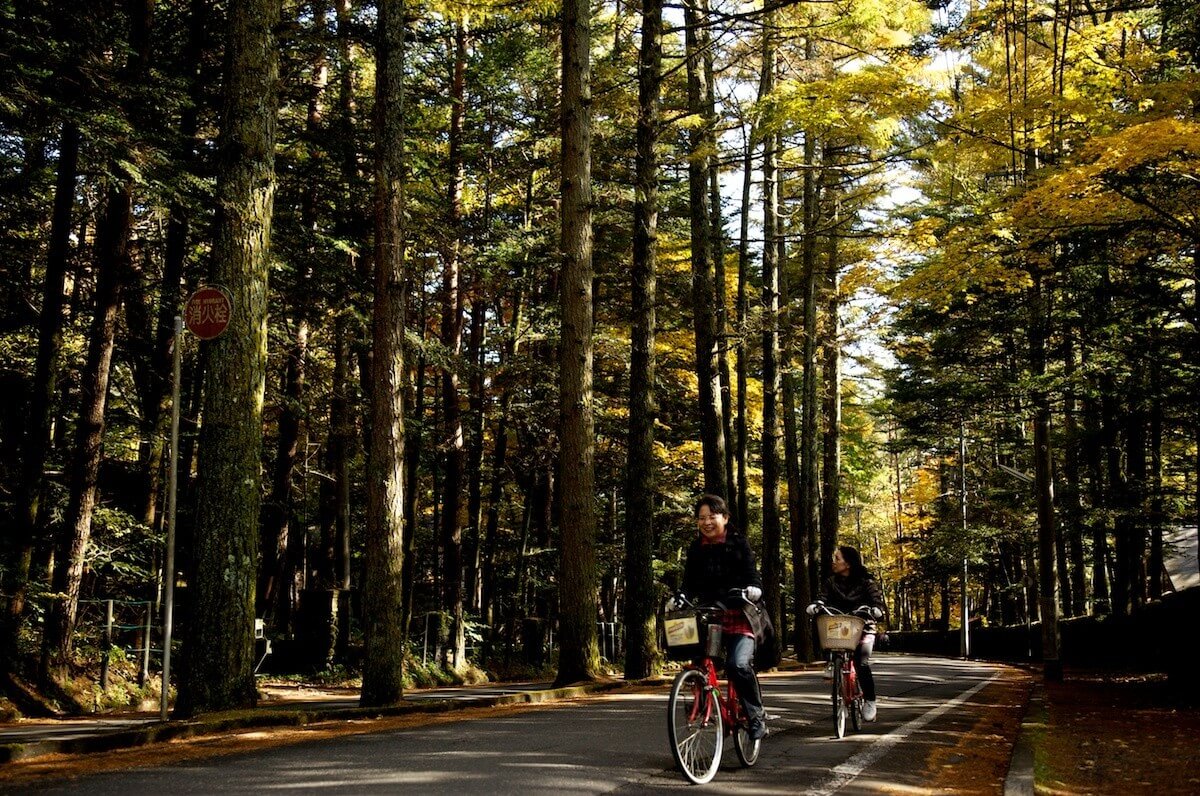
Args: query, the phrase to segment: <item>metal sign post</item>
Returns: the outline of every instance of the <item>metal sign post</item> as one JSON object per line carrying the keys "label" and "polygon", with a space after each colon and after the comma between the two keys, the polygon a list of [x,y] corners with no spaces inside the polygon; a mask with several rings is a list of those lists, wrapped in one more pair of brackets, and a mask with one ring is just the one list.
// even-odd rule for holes
{"label": "metal sign post", "polygon": [[169,453],[167,511],[166,522],[167,532],[165,562],[163,573],[164,584],[163,589],[164,612],[163,619],[163,656],[160,717],[162,721],[168,720],[171,652],[173,623],[173,604],[175,577],[175,530],[180,412],[181,357],[183,320],[181,316],[175,316],[174,324],[171,430]]}

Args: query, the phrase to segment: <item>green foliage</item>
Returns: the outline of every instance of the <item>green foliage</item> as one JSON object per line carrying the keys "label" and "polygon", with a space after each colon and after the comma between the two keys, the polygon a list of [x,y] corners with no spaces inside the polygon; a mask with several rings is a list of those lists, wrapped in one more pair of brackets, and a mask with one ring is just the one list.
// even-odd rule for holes
{"label": "green foliage", "polygon": [[121,509],[98,507],[93,518],[93,528],[88,557],[97,595],[109,598],[125,599],[144,595],[147,585],[153,585],[157,576],[156,565],[164,539]]}

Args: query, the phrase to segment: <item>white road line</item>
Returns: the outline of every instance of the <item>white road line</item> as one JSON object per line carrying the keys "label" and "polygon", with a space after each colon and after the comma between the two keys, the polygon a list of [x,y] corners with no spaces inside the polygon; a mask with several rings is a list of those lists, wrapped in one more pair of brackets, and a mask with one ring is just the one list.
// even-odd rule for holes
{"label": "white road line", "polygon": [[831,796],[854,779],[876,761],[915,732],[951,709],[965,702],[998,677],[997,673],[955,698],[928,712],[875,741],[867,748],[859,752],[833,769],[833,774],[814,789],[806,791],[807,796]]}

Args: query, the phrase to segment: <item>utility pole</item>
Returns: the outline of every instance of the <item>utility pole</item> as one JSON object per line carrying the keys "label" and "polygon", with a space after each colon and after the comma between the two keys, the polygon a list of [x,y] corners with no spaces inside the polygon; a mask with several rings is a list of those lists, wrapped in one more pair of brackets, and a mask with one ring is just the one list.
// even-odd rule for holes
{"label": "utility pole", "polygon": [[961,524],[963,551],[961,577],[961,642],[960,649],[962,658],[967,659],[970,655],[968,588],[968,554],[969,550],[967,534],[967,510],[965,457],[966,453],[965,430],[965,420],[960,417],[959,450],[959,463]]}

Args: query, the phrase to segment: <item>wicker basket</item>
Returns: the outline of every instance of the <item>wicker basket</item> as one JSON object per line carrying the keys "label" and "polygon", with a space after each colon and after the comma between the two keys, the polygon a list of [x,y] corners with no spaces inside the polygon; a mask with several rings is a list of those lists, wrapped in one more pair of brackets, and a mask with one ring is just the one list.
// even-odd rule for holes
{"label": "wicker basket", "polygon": [[821,647],[826,650],[855,650],[861,639],[866,622],[861,618],[856,616],[839,614],[840,615],[817,615],[817,626]]}

